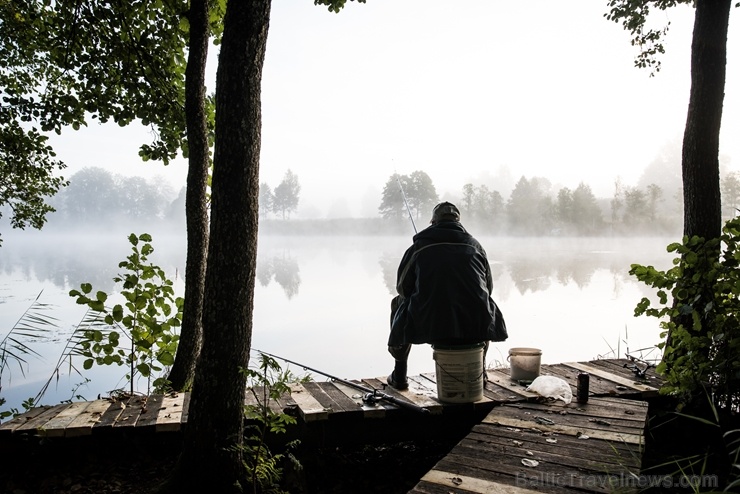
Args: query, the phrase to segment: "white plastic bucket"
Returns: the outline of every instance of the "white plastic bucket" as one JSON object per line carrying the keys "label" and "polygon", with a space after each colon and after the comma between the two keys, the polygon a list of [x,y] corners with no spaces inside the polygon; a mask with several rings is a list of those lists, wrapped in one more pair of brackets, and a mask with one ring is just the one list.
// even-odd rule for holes
{"label": "white plastic bucket", "polygon": [[510,349],[508,358],[510,365],[511,380],[518,381],[532,381],[539,376],[540,372],[542,350],[534,348],[525,348],[519,347]]}
{"label": "white plastic bucket", "polygon": [[443,402],[454,403],[471,403],[481,400],[483,396],[484,349],[482,344],[455,347],[433,346],[433,357],[435,361],[435,367],[438,399]]}

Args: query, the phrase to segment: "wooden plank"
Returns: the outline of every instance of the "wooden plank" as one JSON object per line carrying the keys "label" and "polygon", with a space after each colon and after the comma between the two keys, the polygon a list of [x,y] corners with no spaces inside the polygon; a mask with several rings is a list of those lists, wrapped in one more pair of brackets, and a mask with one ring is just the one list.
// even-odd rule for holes
{"label": "wooden plank", "polygon": [[543,429],[543,427],[564,427],[568,430],[576,429],[581,433],[593,437],[600,433],[605,432],[617,433],[641,436],[644,429],[644,422],[639,422],[610,418],[606,419],[598,416],[594,416],[570,414],[560,415],[540,413],[535,410],[517,410],[506,407],[499,407],[496,411],[495,417],[499,420],[505,419],[520,420],[527,424],[524,428],[553,431],[550,429]]}
{"label": "wooden plank", "polygon": [[616,383],[641,392],[648,395],[657,395],[658,391],[658,388],[642,384],[633,380],[625,379],[585,363],[577,362],[569,362],[562,365],[574,368]]}
{"label": "wooden plank", "polygon": [[181,426],[187,423],[189,411],[189,407],[191,399],[191,395],[190,391],[185,393],[181,393],[184,395],[182,406],[181,419]]}
{"label": "wooden plank", "polygon": [[385,417],[386,413],[386,408],[382,406],[379,402],[372,404],[366,402],[363,398],[367,393],[364,392],[340,382],[335,382],[334,385],[349,398],[353,400],[360,407],[363,412],[363,417],[368,419],[381,418]]}
{"label": "wooden plank", "polygon": [[185,397],[183,393],[172,393],[164,396],[161,405],[156,421],[155,428],[156,432],[176,431],[180,430],[183,410],[183,405]]}
{"label": "wooden plank", "polygon": [[486,397],[494,403],[498,404],[526,400],[526,397],[516,394],[512,394],[509,388],[520,385],[514,381],[510,381],[510,385],[506,387],[502,387],[499,383],[490,381],[488,377],[488,372],[493,372],[493,370],[487,370],[486,379],[484,383],[484,388],[483,392]]}
{"label": "wooden plank", "polygon": [[[477,424],[467,436],[460,441],[459,446],[465,446],[479,449],[482,455],[509,454],[516,454],[523,459],[531,454],[542,454],[562,456],[574,462],[583,457],[603,463],[618,463],[639,471],[641,464],[641,453],[639,446],[616,443],[601,444],[596,447],[584,448],[584,442],[570,436],[524,429],[505,427],[489,424]],[[594,445],[592,440],[588,445]]]}
{"label": "wooden plank", "polygon": [[329,413],[311,394],[301,383],[290,383],[291,397],[299,407],[300,413],[304,421],[309,422],[321,420],[327,420]]}
{"label": "wooden plank", "polygon": [[269,390],[264,386],[256,386],[247,390],[247,396],[251,394],[256,399],[250,400],[250,404],[260,407],[264,405],[275,414],[282,414],[283,410],[281,404],[276,400],[269,397]]}
{"label": "wooden plank", "polygon": [[[536,467],[536,472],[524,466],[521,462],[521,458],[505,454],[470,457],[464,454],[458,454],[454,448],[453,451],[438,462],[434,469],[507,485],[527,484],[527,487],[531,485],[539,492],[557,494],[575,492],[571,485],[590,473],[587,469],[571,468],[547,469],[545,462]],[[611,493],[609,489],[596,485],[592,488],[576,489],[581,492],[590,492]],[[543,482],[533,481],[532,476],[546,480]],[[463,489],[456,492],[465,492]]]}
{"label": "wooden plank", "polygon": [[314,381],[303,383],[303,387],[312,395],[315,400],[319,402],[324,409],[328,414],[328,418],[331,419],[333,414],[340,412],[343,410],[341,406],[335,402],[332,398],[328,396],[320,386]]}
{"label": "wooden plank", "polygon": [[317,384],[327,396],[329,396],[341,411],[343,416],[352,417],[356,417],[362,415],[362,410],[360,405],[354,400],[348,397],[340,390],[336,386],[336,382],[317,382]]}
{"label": "wooden plank", "polygon": [[424,475],[421,480],[449,488],[454,489],[462,489],[466,492],[470,492],[478,494],[520,494],[524,493],[539,492],[523,488],[480,479],[463,475],[454,474],[440,470],[431,470]]}
{"label": "wooden plank", "polygon": [[65,435],[65,428],[79,415],[87,408],[90,402],[73,402],[68,407],[61,411],[53,418],[44,424],[39,430],[40,433],[48,437],[61,437]]}
{"label": "wooden plank", "polygon": [[101,418],[107,409],[111,406],[111,402],[105,399],[101,399],[92,402],[73,420],[66,426],[65,433],[65,437],[73,437],[91,435],[93,427]]}
{"label": "wooden plank", "polygon": [[147,397],[145,402],[142,407],[142,411],[136,423],[136,428],[144,428],[155,427],[157,419],[164,397],[161,393],[157,395],[151,395]]}
{"label": "wooden plank", "polygon": [[576,436],[586,433],[589,438],[601,439],[611,441],[621,441],[631,444],[642,444],[642,434],[634,434],[626,432],[615,432],[595,429],[591,429],[580,426],[566,425],[560,424],[548,425],[536,423],[530,420],[504,416],[492,415],[490,414],[484,418],[483,423],[498,424],[496,425],[529,429],[535,429],[541,431],[551,432]]}
{"label": "wooden plank", "polygon": [[[425,385],[416,381],[412,378],[409,378],[409,389],[401,391],[384,384],[384,378],[370,379],[364,379],[361,381],[371,388],[381,390],[386,394],[396,399],[398,399],[420,408],[426,408],[430,414],[441,414],[443,410],[443,406],[436,398],[436,393],[430,394],[430,389]],[[389,408],[392,406],[396,409],[400,408],[390,403]]]}
{"label": "wooden plank", "polygon": [[128,400],[123,400],[117,399],[113,400],[109,399],[111,403],[108,409],[103,414],[98,422],[93,425],[93,433],[98,433],[113,427],[121,413],[125,410]]}
{"label": "wooden plank", "polygon": [[0,424],[0,433],[6,434],[14,431],[19,427],[25,424],[29,421],[41,415],[42,413],[46,412],[55,407],[49,406],[39,406],[31,409],[24,413],[17,416],[12,419]]}
{"label": "wooden plank", "polygon": [[497,385],[501,389],[509,391],[509,396],[511,400],[517,400],[522,397],[525,398],[536,398],[540,396],[538,394],[526,391],[524,387],[513,381],[508,376],[504,376],[500,371],[494,370],[488,370],[487,373],[488,382],[493,385]]}
{"label": "wooden plank", "polygon": [[48,408],[40,414],[27,421],[21,425],[15,428],[15,432],[20,433],[39,432],[37,431],[50,420],[69,406],[69,404],[63,404]]}
{"label": "wooden plank", "polygon": [[645,369],[645,364],[637,364],[625,359],[619,359],[617,360],[609,359],[590,361],[589,364],[624,378],[630,380],[654,387],[659,388],[663,385],[663,379],[655,371],[655,367],[651,366],[645,373],[645,377],[639,377],[632,367],[636,365],[641,370]]}
{"label": "wooden plank", "polygon": [[[633,407],[630,400],[624,400],[620,403],[606,402],[599,397],[594,397],[586,403],[572,403],[567,405],[560,401],[543,403],[539,402],[529,402],[517,404],[507,404],[497,408],[504,413],[508,410],[520,410],[523,414],[546,416],[555,420],[559,419],[568,420],[586,420],[594,418],[599,419],[612,420],[643,429],[646,416],[645,408]],[[626,409],[634,410],[633,414],[623,414]]]}
{"label": "wooden plank", "polygon": [[125,406],[121,411],[116,420],[111,427],[118,428],[122,427],[125,428],[135,427],[139,417],[141,414],[146,400],[146,396],[137,395],[131,397],[125,402]]}

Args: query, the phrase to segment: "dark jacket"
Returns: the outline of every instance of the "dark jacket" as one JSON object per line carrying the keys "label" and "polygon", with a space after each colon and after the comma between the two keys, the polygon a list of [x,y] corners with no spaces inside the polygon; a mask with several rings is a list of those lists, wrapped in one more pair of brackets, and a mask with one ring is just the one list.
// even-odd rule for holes
{"label": "dark jacket", "polygon": [[458,343],[505,340],[507,336],[503,317],[491,297],[492,285],[491,269],[484,249],[476,239],[471,236],[458,221],[444,221],[430,226],[414,236],[412,246],[406,251],[398,268],[397,289],[399,296],[399,306],[392,318],[389,346],[429,343]]}

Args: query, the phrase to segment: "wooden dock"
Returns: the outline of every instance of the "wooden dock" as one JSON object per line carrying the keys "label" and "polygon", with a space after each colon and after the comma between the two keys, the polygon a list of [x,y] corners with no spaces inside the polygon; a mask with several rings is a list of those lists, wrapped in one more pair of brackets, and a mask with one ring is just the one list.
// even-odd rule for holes
{"label": "wooden dock", "polygon": [[[434,373],[410,377],[408,390],[398,391],[384,385],[384,377],[351,381],[428,410],[428,414],[419,414],[385,401],[369,403],[363,401],[364,393],[343,383],[334,381],[294,383],[290,394],[268,403],[272,409],[291,414],[299,420],[298,435],[311,434],[324,445],[338,438],[352,437],[360,441],[378,440],[381,430],[391,437],[428,433],[431,428],[465,428],[457,437],[464,437],[451,452],[420,480],[412,493],[525,492],[533,489],[542,492],[612,492],[615,482],[622,486],[639,473],[647,406],[646,399],[657,395],[662,382],[652,368],[646,371],[629,360],[611,359],[542,365],[541,374],[557,376],[569,383],[575,396],[577,374],[582,371],[590,373],[590,399],[586,404],[547,400],[525,390],[525,386],[511,380],[507,369],[488,370],[483,399],[473,404],[449,404],[438,401]],[[122,400],[105,399],[36,408],[0,425],[0,445],[8,445],[18,438],[40,437],[57,441],[72,437],[141,433],[176,433],[187,425],[189,392],[168,395],[136,396]],[[246,404],[261,403],[261,389],[250,389]]]}

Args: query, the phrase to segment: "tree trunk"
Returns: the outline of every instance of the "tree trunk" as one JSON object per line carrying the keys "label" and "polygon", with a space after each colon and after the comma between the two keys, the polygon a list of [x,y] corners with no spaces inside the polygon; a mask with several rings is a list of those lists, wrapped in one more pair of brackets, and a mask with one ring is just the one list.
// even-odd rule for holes
{"label": "tree trunk", "polygon": [[[697,236],[703,238],[704,242],[719,238],[722,226],[718,152],[725,83],[727,38],[730,8],[732,0],[697,0],[691,54],[691,90],[683,143],[682,164],[684,202],[684,235],[690,237]],[[718,247],[704,250],[699,258],[686,263],[682,279],[678,282],[673,292],[680,292],[684,284],[688,290],[699,293],[689,301],[674,300],[675,305],[686,303],[694,305],[696,311],[704,314],[703,308],[712,302],[715,288],[704,277],[719,256],[720,251]],[[669,331],[663,358],[667,371],[679,364],[690,350],[685,340],[690,336],[677,337]],[[707,336],[714,322],[703,314],[700,327],[696,325],[691,313],[681,313],[672,320],[677,327],[684,327],[692,338]],[[687,409],[702,410],[706,404],[706,397],[700,385],[690,395],[682,398]],[[702,349],[707,360],[711,351],[711,345],[707,344]]]}
{"label": "tree trunk", "polygon": [[173,389],[183,391],[191,387],[202,342],[202,311],[208,243],[207,181],[210,164],[206,108],[205,76],[209,38],[209,23],[208,0],[191,0],[188,17],[190,26],[189,53],[185,81],[185,106],[189,164],[186,189],[186,210],[187,250],[183,320],[175,362],[168,377]]}
{"label": "tree trunk", "polygon": [[174,480],[186,492],[236,492],[235,482],[244,476],[240,448],[244,429],[243,406],[246,393],[246,378],[239,370],[248,366],[251,341],[258,224],[259,167],[261,132],[261,77],[269,24],[270,0],[244,0],[228,2],[225,16],[216,87],[216,136],[212,185],[211,223],[203,309],[203,344],[195,376],[182,452]]}
{"label": "tree trunk", "polygon": [[718,152],[725,83],[727,38],[731,0],[697,0],[691,54],[691,90],[683,143],[682,164],[684,203],[684,234],[690,236],[697,235],[707,240],[719,237],[721,233],[721,207]]}

